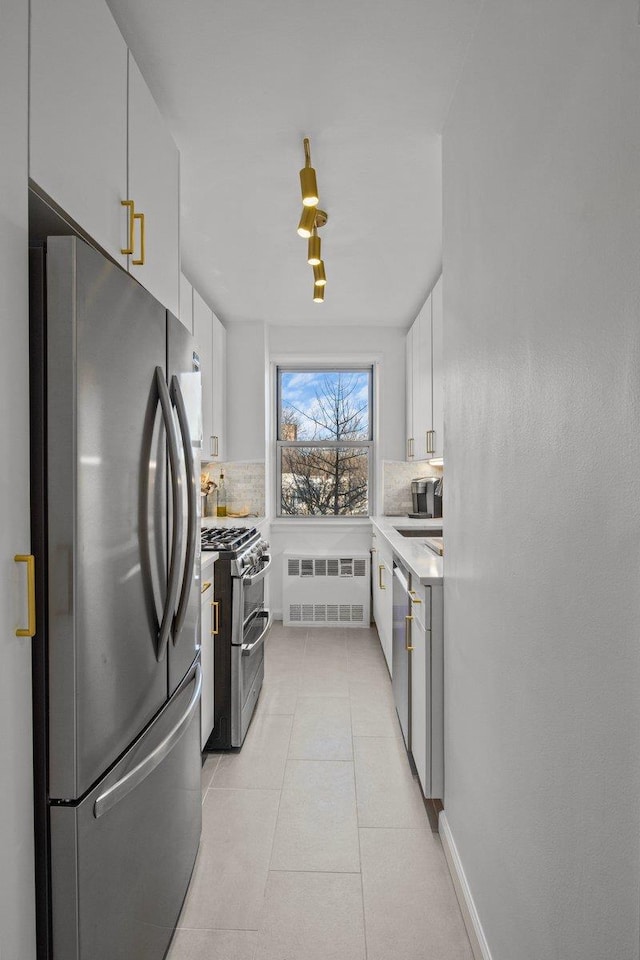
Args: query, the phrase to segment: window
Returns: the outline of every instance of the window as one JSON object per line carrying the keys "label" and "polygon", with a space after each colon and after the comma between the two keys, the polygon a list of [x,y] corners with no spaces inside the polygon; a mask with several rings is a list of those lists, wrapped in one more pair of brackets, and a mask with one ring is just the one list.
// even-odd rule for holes
{"label": "window", "polygon": [[372,465],[372,368],[326,369],[280,368],[278,372],[277,408],[278,516],[367,516],[369,512]]}

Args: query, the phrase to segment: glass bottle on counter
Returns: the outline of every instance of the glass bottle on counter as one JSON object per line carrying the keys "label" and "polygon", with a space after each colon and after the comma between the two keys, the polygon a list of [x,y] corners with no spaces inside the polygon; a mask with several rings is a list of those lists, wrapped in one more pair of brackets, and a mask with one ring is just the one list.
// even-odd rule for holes
{"label": "glass bottle on counter", "polygon": [[226,488],[222,471],[221,471],[218,483],[217,494],[217,517],[227,517],[227,501]]}

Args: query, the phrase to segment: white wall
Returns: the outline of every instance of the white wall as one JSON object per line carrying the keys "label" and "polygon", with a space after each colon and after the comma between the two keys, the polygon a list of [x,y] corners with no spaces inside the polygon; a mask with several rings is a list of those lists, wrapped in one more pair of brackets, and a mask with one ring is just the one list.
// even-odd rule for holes
{"label": "white wall", "polygon": [[35,947],[32,782],[31,677],[31,640],[14,636],[17,626],[26,626],[25,566],[14,564],[14,553],[30,553],[29,508],[28,283],[27,185],[27,55],[28,5],[20,0],[3,0],[0,10],[0,127],[2,134],[0,177],[0,447],[3,453],[0,466],[0,794],[3,803],[0,821],[0,957],[4,960],[35,960]]}
{"label": "white wall", "polygon": [[640,700],[640,33],[637,0],[487,0],[444,135],[445,414],[447,550],[445,572],[446,648],[446,813],[494,960],[637,960],[639,954]]}

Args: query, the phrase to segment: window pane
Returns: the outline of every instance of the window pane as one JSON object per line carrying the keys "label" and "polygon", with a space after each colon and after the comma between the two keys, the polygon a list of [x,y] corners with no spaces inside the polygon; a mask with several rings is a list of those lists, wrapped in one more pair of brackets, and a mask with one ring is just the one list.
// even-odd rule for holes
{"label": "window pane", "polygon": [[281,451],[281,515],[302,516],[323,516],[327,515],[364,516],[368,515],[368,496],[369,448],[343,447],[294,447],[282,446]]}
{"label": "window pane", "polygon": [[350,440],[370,440],[369,398],[370,394],[370,371],[280,371],[280,439],[286,441],[299,440],[331,441]]}

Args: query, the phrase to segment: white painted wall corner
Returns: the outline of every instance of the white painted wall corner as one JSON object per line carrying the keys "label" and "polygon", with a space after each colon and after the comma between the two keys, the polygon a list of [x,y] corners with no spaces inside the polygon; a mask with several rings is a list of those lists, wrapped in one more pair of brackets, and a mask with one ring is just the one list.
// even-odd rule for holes
{"label": "white painted wall corner", "polygon": [[492,960],[492,956],[488,945],[455,842],[445,814],[443,811],[439,817],[439,832],[445,856],[472,949],[475,960]]}

